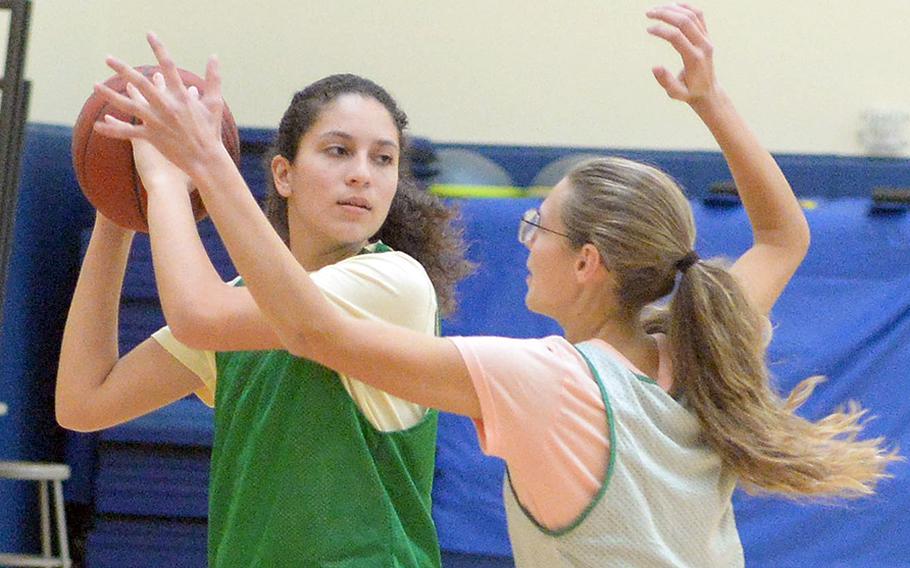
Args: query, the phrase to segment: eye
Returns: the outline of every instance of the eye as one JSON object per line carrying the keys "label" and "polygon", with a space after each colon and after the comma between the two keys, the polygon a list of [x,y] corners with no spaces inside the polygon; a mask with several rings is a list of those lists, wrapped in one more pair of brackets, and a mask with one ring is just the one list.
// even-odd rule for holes
{"label": "eye", "polygon": [[337,145],[328,146],[324,151],[331,156],[344,156],[348,154],[348,150],[343,146]]}
{"label": "eye", "polygon": [[382,165],[391,165],[395,163],[395,157],[389,154],[380,154],[375,157],[376,162]]}

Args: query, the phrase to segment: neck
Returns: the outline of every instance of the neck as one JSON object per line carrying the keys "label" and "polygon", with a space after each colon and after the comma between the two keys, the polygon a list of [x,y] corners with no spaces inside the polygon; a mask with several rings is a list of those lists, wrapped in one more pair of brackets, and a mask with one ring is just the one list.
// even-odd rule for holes
{"label": "neck", "polygon": [[335,248],[316,250],[311,250],[306,247],[295,247],[292,241],[291,252],[305,270],[312,272],[358,254],[367,243],[337,245]]}
{"label": "neck", "polygon": [[566,339],[574,344],[593,338],[600,338],[612,344],[608,337],[620,338],[632,335],[634,330],[640,327],[637,313],[632,314],[619,310],[614,299],[601,291],[589,287],[571,293],[568,301],[561,306],[555,306],[550,309],[556,314],[546,314],[555,319],[563,329]]}
{"label": "neck", "polygon": [[559,322],[565,333],[566,339],[572,343],[578,343],[593,338],[600,339],[608,343],[622,353],[628,356],[627,351],[633,353],[652,348],[654,342],[653,338],[647,334],[643,326],[638,312],[632,313],[625,312],[601,304],[577,310],[575,314],[560,318]]}
{"label": "neck", "polygon": [[575,317],[565,318],[559,322],[565,332],[565,338],[574,344],[592,338],[601,339],[618,348],[621,345],[634,343],[644,338],[649,337],[645,332],[639,320],[638,314],[626,315],[616,312],[601,313],[587,311],[575,314]]}
{"label": "neck", "polygon": [[335,242],[329,243],[317,238],[309,238],[291,231],[290,250],[302,267],[309,272],[315,271],[319,269],[356,255],[368,244],[366,241],[354,243],[341,243]]}
{"label": "neck", "polygon": [[570,325],[563,325],[566,335],[566,339],[573,344],[594,338],[599,339],[609,344],[625,357],[640,371],[657,380],[660,362],[658,346],[655,338],[647,334],[640,320],[640,314],[608,313],[606,317],[601,316],[599,320],[592,320],[586,321],[582,318],[575,319]]}
{"label": "neck", "polygon": [[559,314],[554,317],[563,329],[567,340],[573,345],[590,339],[599,339],[609,344],[625,357],[642,372],[653,378],[657,377],[659,369],[659,353],[656,339],[645,331],[642,320],[642,310],[620,309],[618,298],[611,292],[604,292],[611,290],[615,285],[611,280],[597,287],[584,287],[573,296],[563,306],[552,309]]}

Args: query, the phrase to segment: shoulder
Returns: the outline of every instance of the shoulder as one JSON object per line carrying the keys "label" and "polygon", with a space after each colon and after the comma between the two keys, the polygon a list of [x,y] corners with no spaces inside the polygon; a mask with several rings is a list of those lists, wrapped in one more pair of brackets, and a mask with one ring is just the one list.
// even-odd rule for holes
{"label": "shoulder", "polygon": [[536,451],[538,456],[542,446],[550,447],[549,443],[577,411],[584,416],[597,416],[604,404],[588,367],[574,346],[561,337],[554,336],[538,339],[517,339],[498,337],[449,337],[459,350],[467,368],[480,404],[481,418],[476,423],[480,442],[486,453],[512,460]]}
{"label": "shoulder", "polygon": [[436,293],[432,283],[424,267],[415,259],[404,252],[389,250],[385,251],[358,255],[350,257],[312,273],[313,280],[323,291],[354,286],[369,289],[377,294],[400,298],[410,303],[421,302],[436,302]]}
{"label": "shoulder", "polygon": [[350,314],[361,318],[378,319],[406,327],[430,333],[435,329],[437,306],[436,292],[424,268],[413,258],[403,252],[390,251],[362,254],[348,258],[311,273],[312,279],[326,298]]}
{"label": "shoulder", "polygon": [[581,355],[594,374],[602,381],[609,382],[616,380],[626,382],[636,378],[650,378],[636,367],[633,363],[614,347],[610,344],[600,339],[590,339],[574,346]]}
{"label": "shoulder", "polygon": [[346,274],[355,277],[368,279],[372,283],[399,286],[410,286],[416,288],[433,288],[425,268],[415,259],[404,252],[389,250],[387,251],[356,255],[325,267],[313,273],[314,278],[320,278],[331,275]]}
{"label": "shoulder", "polygon": [[499,337],[481,337],[452,337],[448,338],[456,345],[472,375],[498,377],[503,380],[519,382],[533,380],[552,382],[553,377],[589,377],[587,364],[576,348],[562,337],[554,336],[536,339],[519,339]]}

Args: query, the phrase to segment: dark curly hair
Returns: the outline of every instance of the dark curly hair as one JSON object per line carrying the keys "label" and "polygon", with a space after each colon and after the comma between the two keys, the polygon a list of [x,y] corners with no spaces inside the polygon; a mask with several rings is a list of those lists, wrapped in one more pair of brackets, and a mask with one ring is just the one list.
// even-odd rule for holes
{"label": "dark curly hair", "polygon": [[280,155],[293,163],[301,139],[318,119],[323,109],[341,95],[356,94],[375,99],[387,109],[396,125],[401,149],[398,186],[386,220],[373,238],[413,257],[425,268],[437,294],[440,313],[447,316],[456,310],[455,287],[457,282],[472,272],[475,266],[465,258],[466,247],[457,211],[444,203],[438,198],[418,189],[411,172],[407,139],[404,133],[408,123],[407,117],[387,91],[372,81],[352,74],[337,74],[320,79],[295,94],[280,123],[273,147],[266,157],[266,170],[270,185],[265,200],[265,211],[268,218],[285,243],[289,244],[287,201],[275,188],[270,165],[273,156]]}

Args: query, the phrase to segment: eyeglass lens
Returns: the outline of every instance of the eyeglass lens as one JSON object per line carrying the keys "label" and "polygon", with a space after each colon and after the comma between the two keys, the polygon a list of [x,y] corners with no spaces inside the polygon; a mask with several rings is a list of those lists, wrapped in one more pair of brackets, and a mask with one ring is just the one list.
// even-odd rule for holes
{"label": "eyeglass lens", "polygon": [[520,243],[527,245],[536,230],[539,223],[539,213],[536,209],[532,209],[525,212],[522,216],[521,222],[519,223],[518,238]]}

